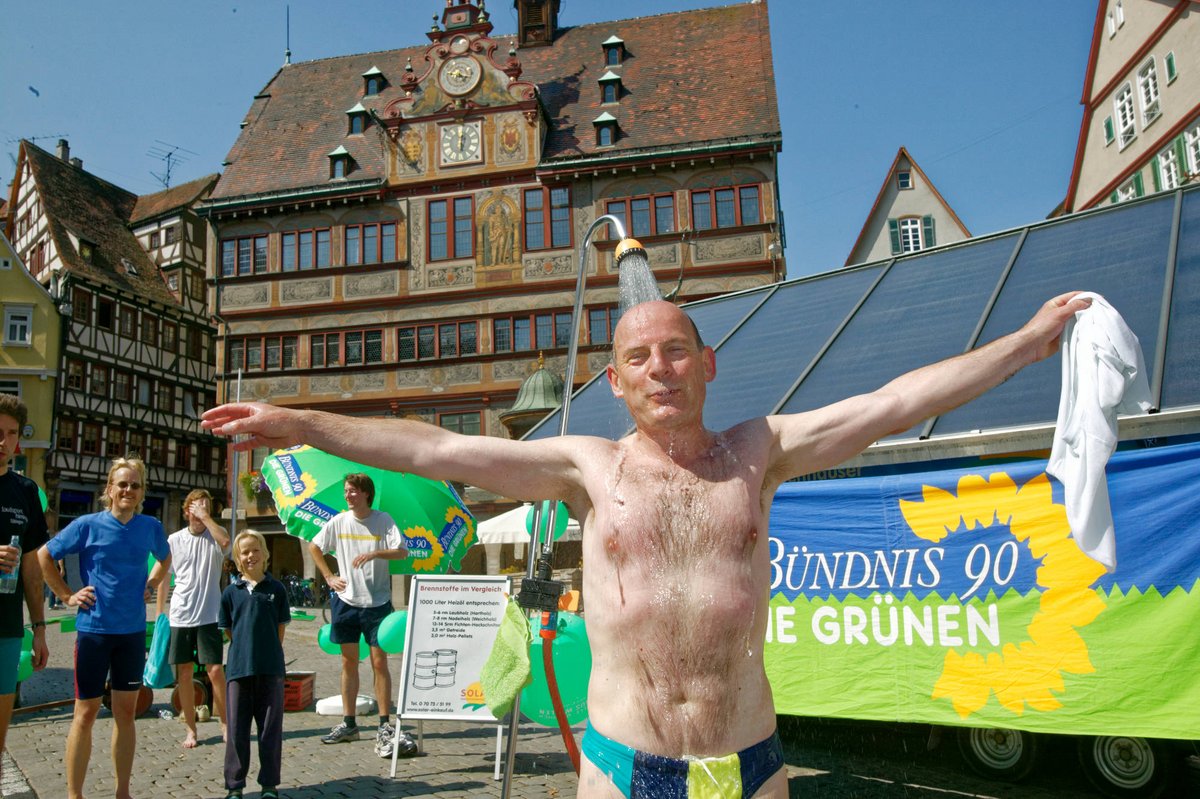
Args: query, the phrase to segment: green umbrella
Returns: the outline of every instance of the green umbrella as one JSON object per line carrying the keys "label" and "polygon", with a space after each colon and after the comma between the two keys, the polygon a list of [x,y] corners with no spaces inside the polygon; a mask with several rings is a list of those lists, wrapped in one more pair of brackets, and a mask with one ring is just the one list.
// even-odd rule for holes
{"label": "green umbrella", "polygon": [[271,490],[279,517],[290,534],[310,542],[332,517],[346,508],[343,492],[345,474],[360,472],[370,476],[375,486],[374,508],[388,513],[402,532],[409,555],[405,559],[389,561],[390,573],[443,573],[460,568],[461,560],[475,540],[475,521],[455,491],[448,483],[430,480],[414,474],[388,471],[355,463],[308,446],[300,446],[275,452],[264,460],[261,471],[264,482]]}

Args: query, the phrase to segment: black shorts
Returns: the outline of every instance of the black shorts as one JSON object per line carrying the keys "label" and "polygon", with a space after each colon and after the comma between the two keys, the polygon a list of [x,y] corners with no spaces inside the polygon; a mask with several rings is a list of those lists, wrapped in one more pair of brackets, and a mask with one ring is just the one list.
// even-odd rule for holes
{"label": "black shorts", "polygon": [[141,688],[146,656],[146,637],[144,632],[124,634],[103,634],[78,631],[76,635],[75,652],[75,691],[77,699],[94,699],[104,695],[106,678],[108,677],[113,691],[135,691]]}
{"label": "black shorts", "polygon": [[390,601],[371,608],[361,608],[344,603],[334,592],[330,597],[331,619],[330,641],[337,644],[357,644],[361,633],[370,647],[378,647],[378,630],[381,623],[393,610]]}
{"label": "black shorts", "polygon": [[172,665],[195,663],[203,665],[221,665],[223,661],[223,642],[222,635],[216,623],[191,627],[171,627],[167,661]]}

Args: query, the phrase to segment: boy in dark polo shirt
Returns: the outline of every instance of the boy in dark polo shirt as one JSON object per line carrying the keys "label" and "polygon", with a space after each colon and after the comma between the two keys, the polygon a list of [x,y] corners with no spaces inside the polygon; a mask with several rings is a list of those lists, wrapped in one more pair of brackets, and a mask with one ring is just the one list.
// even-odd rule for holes
{"label": "boy in dark polo shirt", "polygon": [[260,760],[259,782],[263,799],[278,799],[282,751],[282,725],[285,667],[282,644],[286,624],[290,622],[290,611],[284,586],[265,571],[269,557],[263,535],[248,530],[235,537],[233,551],[241,575],[222,592],[218,626],[228,634],[231,640],[226,663],[228,738],[224,769],[227,799],[242,798],[249,766],[251,718],[257,724]]}

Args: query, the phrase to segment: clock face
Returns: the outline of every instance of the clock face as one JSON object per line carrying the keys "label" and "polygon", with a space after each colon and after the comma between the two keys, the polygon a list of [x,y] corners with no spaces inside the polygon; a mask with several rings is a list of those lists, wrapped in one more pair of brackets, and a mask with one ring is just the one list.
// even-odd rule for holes
{"label": "clock face", "polygon": [[440,75],[440,85],[445,92],[451,95],[463,95],[474,89],[479,82],[482,72],[480,65],[473,57],[462,55],[451,58],[444,62]]}
{"label": "clock face", "polygon": [[441,128],[440,138],[441,142],[441,159],[443,164],[458,164],[472,162],[481,160],[481,144],[480,121],[449,124]]}

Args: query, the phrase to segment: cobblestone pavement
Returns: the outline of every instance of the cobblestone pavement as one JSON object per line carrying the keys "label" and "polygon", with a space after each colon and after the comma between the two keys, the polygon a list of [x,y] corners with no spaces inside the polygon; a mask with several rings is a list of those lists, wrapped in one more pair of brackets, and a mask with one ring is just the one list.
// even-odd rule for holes
{"label": "cobblestone pavement", "polygon": [[[791,796],[830,799],[866,797],[1019,797],[1023,799],[1077,799],[1094,796],[1069,755],[1051,756],[1026,784],[1015,786],[977,778],[967,770],[949,739],[929,752],[926,730],[884,727],[783,724]],[[502,781],[494,780],[496,727],[457,722],[425,722],[422,755],[399,761],[396,778],[389,777],[390,763],[373,755],[373,734],[349,744],[322,745],[319,738],[338,720],[309,710],[286,714],[281,792],[290,799],[405,797],[500,797]],[[155,691],[155,704],[137,721],[138,747],[132,788],[136,797],[223,798],[222,771],[224,748],[216,720],[199,724],[201,746],[188,752],[179,746],[184,732],[181,722],[159,718],[159,711],[170,707],[171,689]],[[4,797],[52,799],[65,795],[63,757],[72,709],[70,704],[17,713],[9,731],[0,790]],[[524,723],[519,738],[511,796],[526,799],[574,797],[577,782],[556,731]],[[51,648],[51,665],[22,684],[20,702],[25,708],[72,698],[72,654],[74,635],[51,625],[47,639]],[[338,693],[339,658],[322,653],[315,640],[321,619],[295,620],[284,641],[290,670],[315,672],[315,699]],[[94,730],[94,744],[86,790],[91,797],[112,796],[113,786],[109,748],[112,717],[103,710]],[[257,798],[256,765],[250,772],[247,799]],[[370,686],[369,665],[361,665],[362,685]],[[373,717],[360,720],[365,732],[375,727]],[[399,664],[393,661],[393,678],[398,680]]]}

